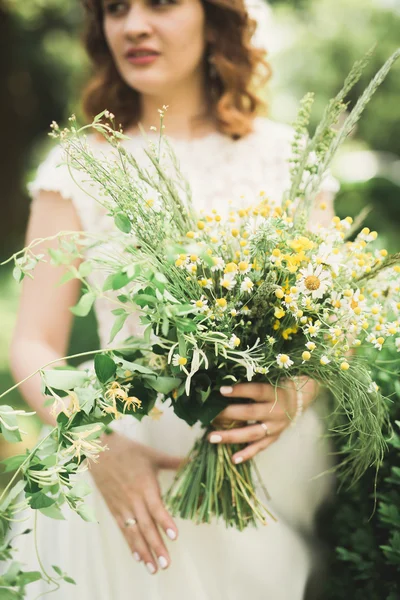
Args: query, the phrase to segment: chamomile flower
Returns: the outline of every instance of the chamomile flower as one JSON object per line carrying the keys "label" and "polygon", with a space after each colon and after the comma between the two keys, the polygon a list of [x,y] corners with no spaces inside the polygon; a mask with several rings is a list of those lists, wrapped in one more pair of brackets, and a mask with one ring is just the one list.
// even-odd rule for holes
{"label": "chamomile flower", "polygon": [[213,285],[213,282],[211,278],[200,278],[202,279],[198,279],[198,282],[201,287],[205,289],[211,289]]}
{"label": "chamomile flower", "polygon": [[331,362],[329,358],[325,355],[323,355],[320,359],[320,364],[324,366],[325,366]]}
{"label": "chamomile flower", "polygon": [[278,354],[277,358],[276,356],[276,361],[279,367],[285,369],[287,369],[291,367],[294,363],[287,354]]}
{"label": "chamomile flower", "polygon": [[332,285],[332,278],[330,273],[326,270],[324,270],[322,265],[314,266],[311,263],[305,268],[300,269],[301,277],[297,284],[301,292],[306,295],[311,295],[313,299],[321,299],[323,296]]}
{"label": "chamomile flower", "polygon": [[[266,342],[271,346],[272,346],[276,343],[276,339],[272,336],[267,336],[266,338]],[[400,341],[400,338],[399,339]]]}
{"label": "chamomile flower", "polygon": [[370,385],[368,389],[368,392],[372,394],[375,393],[377,393],[379,390],[379,386],[373,380]]}
{"label": "chamomile flower", "polygon": [[177,353],[173,355],[172,360],[172,364],[175,366],[179,366],[182,371],[183,369],[187,363],[188,362],[186,357],[181,356],[181,355]]}
{"label": "chamomile flower", "polygon": [[225,298],[217,298],[215,302],[216,305],[219,310],[223,312],[226,310],[227,306],[227,302]]}
{"label": "chamomile flower", "polygon": [[317,320],[313,323],[309,323],[305,326],[304,331],[305,333],[311,337],[315,337],[318,335],[320,328],[320,324]]}
{"label": "chamomile flower", "polygon": [[229,347],[233,349],[239,346],[240,344],[240,338],[238,337],[234,334],[232,334],[231,338],[230,338],[228,343]]}
{"label": "chamomile flower", "polygon": [[382,348],[385,341],[385,338],[381,336],[377,338],[376,338],[374,342],[373,343],[374,347],[380,351]]}
{"label": "chamomile flower", "polygon": [[312,256],[313,262],[319,265],[324,264],[330,266],[332,271],[337,275],[338,274],[340,265],[342,261],[342,256],[338,248],[335,248],[328,244],[322,243],[318,248],[317,253]]}
{"label": "chamomile flower", "polygon": [[228,290],[232,290],[235,286],[236,284],[236,280],[233,274],[227,273],[222,279],[221,277],[220,283],[221,287],[222,287]]}
{"label": "chamomile flower", "polygon": [[307,349],[311,352],[316,349],[316,344],[314,342],[310,341],[305,344],[305,345]]}
{"label": "chamomile flower", "polygon": [[249,277],[245,277],[241,284],[240,288],[242,292],[252,293],[251,292],[254,286],[254,284]]}
{"label": "chamomile flower", "polygon": [[213,257],[212,258],[214,264],[211,268],[212,273],[213,272],[218,271],[223,271],[225,266],[224,260],[220,257],[215,256]]}
{"label": "chamomile flower", "polygon": [[244,274],[248,273],[251,269],[251,265],[246,261],[240,261],[238,264],[238,270],[240,274]]}
{"label": "chamomile flower", "polygon": [[203,294],[200,299],[196,300],[192,300],[191,303],[198,309],[200,313],[203,313],[207,311],[208,309],[208,305],[207,307],[208,301]]}

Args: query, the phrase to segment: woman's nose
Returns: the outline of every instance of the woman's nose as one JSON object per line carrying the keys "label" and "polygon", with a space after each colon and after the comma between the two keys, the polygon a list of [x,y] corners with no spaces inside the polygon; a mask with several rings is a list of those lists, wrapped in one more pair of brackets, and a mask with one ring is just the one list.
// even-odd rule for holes
{"label": "woman's nose", "polygon": [[136,38],[146,36],[152,33],[151,17],[150,12],[145,3],[139,0],[132,3],[125,22],[125,35],[130,38]]}

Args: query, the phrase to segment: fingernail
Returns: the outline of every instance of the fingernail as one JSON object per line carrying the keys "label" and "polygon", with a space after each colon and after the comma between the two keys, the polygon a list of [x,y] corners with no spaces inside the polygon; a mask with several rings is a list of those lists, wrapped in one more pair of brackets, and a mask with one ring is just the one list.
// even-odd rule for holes
{"label": "fingernail", "polygon": [[168,567],[168,563],[167,559],[163,556],[159,556],[161,557],[158,557],[158,561],[159,565],[162,569],[166,569]]}
{"label": "fingernail", "polygon": [[166,531],[166,532],[168,536],[171,540],[175,540],[177,536],[176,532],[173,529],[169,528]]}
{"label": "fingernail", "polygon": [[141,562],[141,558],[139,554],[136,552],[134,552],[133,555],[135,559],[137,562]]}
{"label": "fingernail", "polygon": [[243,462],[243,457],[239,456],[237,456],[238,457],[235,457],[233,462],[235,463],[233,464],[239,464]]}
{"label": "fingernail", "polygon": [[212,434],[209,439],[210,442],[213,443],[218,443],[222,441],[222,436],[217,434]]}
{"label": "fingernail", "polygon": [[151,563],[146,563],[146,565],[147,569],[150,574],[154,574],[156,571],[156,570],[153,564]]}
{"label": "fingernail", "polygon": [[220,393],[223,394],[229,394],[233,392],[233,387],[229,386],[222,386],[220,389]]}

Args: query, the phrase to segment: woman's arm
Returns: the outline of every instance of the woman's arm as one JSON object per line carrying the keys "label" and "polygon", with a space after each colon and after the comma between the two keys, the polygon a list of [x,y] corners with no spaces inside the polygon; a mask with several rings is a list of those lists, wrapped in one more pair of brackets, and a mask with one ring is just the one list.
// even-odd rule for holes
{"label": "woman's arm", "polygon": [[[143,561],[150,573],[155,573],[159,566],[164,569],[170,565],[170,556],[159,529],[162,529],[170,539],[176,539],[179,530],[163,504],[157,476],[160,469],[177,469],[181,460],[136,443],[114,432],[105,440],[109,449],[101,455],[98,464],[91,464],[91,471],[100,492],[103,496],[137,560]],[[33,281],[25,278],[11,350],[11,367],[14,378],[19,381],[46,364],[66,354],[73,317],[69,309],[76,303],[79,293],[79,280],[73,280],[61,286],[57,285],[66,268],[53,266],[48,263],[40,263],[36,268]],[[27,235],[27,245],[34,239],[52,236],[62,230],[81,230],[79,219],[71,201],[62,198],[58,193],[42,191],[33,202]],[[55,424],[55,416],[51,414],[49,407],[44,407],[40,378],[39,374],[21,385],[20,389],[27,402],[45,423]],[[133,527],[126,527],[125,521],[134,517],[136,521]],[[56,242],[37,248],[38,253],[49,247],[56,246]]]}
{"label": "woman's arm", "polygon": [[[56,267],[47,262],[38,264],[35,270],[33,279],[25,278],[22,285],[22,291],[15,329],[11,345],[10,364],[12,373],[16,381],[20,381],[44,365],[65,355],[67,351],[73,316],[69,309],[78,299],[80,284],[78,280],[72,280],[58,287],[58,282],[65,271],[65,267]],[[62,230],[79,231],[81,227],[77,213],[71,201],[63,198],[58,192],[41,191],[32,203],[31,213],[27,230],[26,245],[35,239],[53,236]],[[54,424],[56,418],[50,414],[50,408],[44,406],[44,398],[41,392],[40,376],[36,375],[21,385],[20,390],[27,403],[33,408],[44,422]],[[57,240],[36,247],[36,252],[46,254],[46,248],[57,246]],[[63,364],[62,360],[57,364]]]}

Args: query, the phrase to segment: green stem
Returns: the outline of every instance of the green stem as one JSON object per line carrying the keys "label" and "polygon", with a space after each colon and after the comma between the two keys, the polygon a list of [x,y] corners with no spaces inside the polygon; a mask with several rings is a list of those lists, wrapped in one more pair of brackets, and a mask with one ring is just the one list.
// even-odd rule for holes
{"label": "green stem", "polygon": [[26,464],[32,459],[34,455],[41,446],[58,428],[53,428],[45,437],[36,444],[34,448],[20,466],[16,471],[8,484],[3,491],[0,497],[0,505],[6,494],[21,471]]}
{"label": "green stem", "polygon": [[80,353],[58,358],[51,361],[47,363],[13,386],[1,394],[0,395],[0,399],[7,395],[9,393],[16,389],[24,383],[48,367],[59,362],[63,360],[68,360],[73,358],[77,358],[81,357],[94,355],[103,352],[109,352],[125,350],[131,350],[133,346],[127,346],[125,347],[116,347],[112,348],[108,347],[96,350],[88,351]]}

